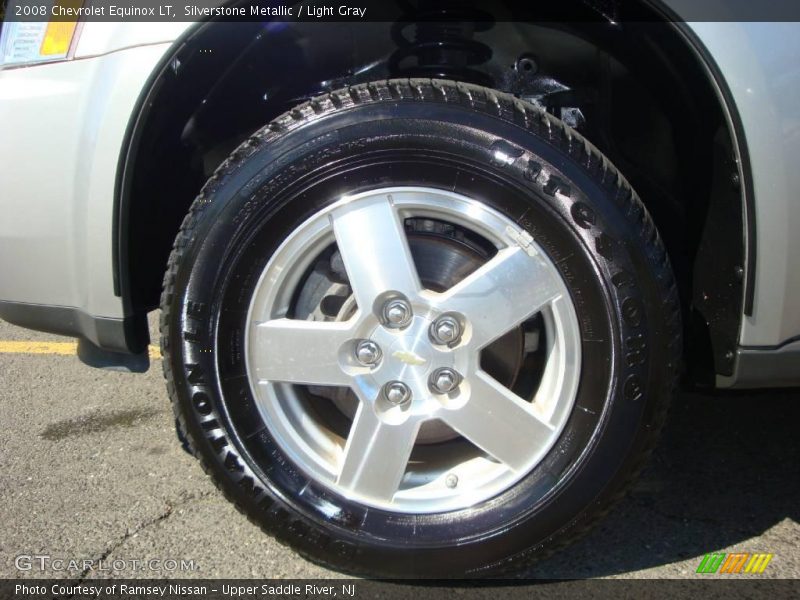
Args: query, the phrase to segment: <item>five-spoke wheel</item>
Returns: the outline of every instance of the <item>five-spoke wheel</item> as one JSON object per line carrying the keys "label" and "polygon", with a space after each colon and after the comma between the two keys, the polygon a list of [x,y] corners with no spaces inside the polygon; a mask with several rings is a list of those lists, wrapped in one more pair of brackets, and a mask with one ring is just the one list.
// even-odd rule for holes
{"label": "five-spoke wheel", "polygon": [[240,146],[205,185],[177,236],[162,294],[162,346],[166,376],[181,433],[225,494],[255,522],[314,561],[355,574],[382,577],[503,576],[569,542],[605,511],[635,474],[653,443],[676,385],[680,346],[680,307],[667,256],[645,210],[623,176],[586,140],[555,118],[506,93],[457,82],[405,78],[361,85],[320,96],[271,122]]}
{"label": "five-spoke wheel", "polygon": [[[372,505],[408,512],[433,512],[462,507],[497,494],[532,469],[554,443],[573,404],[580,366],[579,334],[574,309],[562,279],[549,258],[506,217],[473,200],[451,192],[411,187],[380,189],[348,197],[314,215],[293,232],[265,268],[249,311],[248,367],[251,381],[267,423],[297,462],[312,477],[351,497]],[[421,283],[409,241],[407,221],[422,218],[470,233],[492,248],[492,255],[448,289],[432,290]],[[544,327],[535,336],[548,346],[544,351],[545,364],[532,394],[523,397],[491,376],[482,366],[482,350],[539,314]],[[291,303],[305,282],[302,275],[315,261],[333,251],[341,258],[346,276],[345,304],[351,309],[328,320],[314,320],[314,313],[299,318]],[[285,385],[348,388],[358,401],[346,435],[337,435],[334,427],[297,398],[301,395]],[[443,460],[410,461],[421,426],[433,422],[452,431],[451,440],[462,438],[472,446],[457,452],[443,445]]]}

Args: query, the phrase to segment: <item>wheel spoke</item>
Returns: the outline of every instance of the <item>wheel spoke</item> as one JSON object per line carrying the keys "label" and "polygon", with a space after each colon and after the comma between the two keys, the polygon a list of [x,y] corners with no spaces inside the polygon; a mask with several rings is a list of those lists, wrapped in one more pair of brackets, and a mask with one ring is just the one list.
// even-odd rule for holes
{"label": "wheel spoke", "polygon": [[275,319],[258,324],[254,331],[255,338],[253,341],[255,374],[259,381],[282,382],[302,384],[331,385],[350,385],[350,378],[341,368],[339,362],[339,352],[343,345],[352,337],[351,324],[347,322],[320,322],[286,319]]}
{"label": "wheel spoke", "polygon": [[368,203],[360,203],[356,206],[344,205],[333,213],[332,217],[335,237],[357,303],[363,310],[370,311],[377,296],[389,290],[399,291],[411,298],[420,288],[419,278],[408,245],[403,225],[389,198],[385,196],[376,198]]}
{"label": "wheel spoke", "polygon": [[520,247],[501,249],[496,256],[442,295],[437,302],[449,310],[462,313],[472,327],[472,342],[477,348],[482,348],[520,324],[560,296],[562,287],[552,268],[539,257],[530,255]]}
{"label": "wheel spoke", "polygon": [[341,464],[341,470],[337,483],[343,487],[368,497],[385,501],[390,501],[398,489],[406,468],[417,435],[418,423],[410,421],[400,424],[388,424],[379,419],[371,408],[362,403],[359,407],[347,440]]}
{"label": "wheel spoke", "polygon": [[465,406],[457,410],[445,412],[442,417],[445,422],[474,444],[515,471],[521,471],[529,462],[531,455],[548,442],[552,433],[552,427],[535,416],[532,411],[532,406],[483,372],[478,372],[470,381],[470,396]]}

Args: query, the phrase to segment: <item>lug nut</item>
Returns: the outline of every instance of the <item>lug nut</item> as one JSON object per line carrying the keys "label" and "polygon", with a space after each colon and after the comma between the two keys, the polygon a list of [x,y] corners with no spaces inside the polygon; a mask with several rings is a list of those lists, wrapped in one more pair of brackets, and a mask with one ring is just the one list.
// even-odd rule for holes
{"label": "lug nut", "polygon": [[446,315],[437,319],[431,326],[430,335],[434,342],[443,345],[451,344],[457,341],[461,336],[461,325],[457,319],[451,316]]}
{"label": "lug nut", "polygon": [[356,357],[359,363],[365,366],[371,366],[376,364],[381,360],[382,353],[378,345],[370,340],[360,340],[356,347]]}
{"label": "lug nut", "polygon": [[412,315],[412,310],[410,305],[407,301],[400,299],[394,299],[386,303],[383,310],[383,316],[388,325],[394,327],[402,327],[406,325],[411,321]]}
{"label": "lug nut", "polygon": [[456,389],[461,381],[461,377],[455,370],[448,368],[440,368],[432,374],[429,382],[432,391],[441,394],[446,394]]}
{"label": "lug nut", "polygon": [[383,390],[384,396],[388,402],[394,405],[400,405],[405,403],[410,400],[412,394],[407,385],[399,381],[393,381],[386,384]]}

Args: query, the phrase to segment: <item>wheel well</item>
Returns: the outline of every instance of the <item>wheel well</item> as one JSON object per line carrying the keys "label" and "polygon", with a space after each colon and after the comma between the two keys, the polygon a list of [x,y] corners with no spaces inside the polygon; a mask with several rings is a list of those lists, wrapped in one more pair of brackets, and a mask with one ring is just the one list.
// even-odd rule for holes
{"label": "wheel well", "polygon": [[[445,31],[440,24],[424,23],[424,34],[469,43],[434,55],[406,48],[402,37],[414,39],[413,29],[390,23],[204,23],[174,46],[144,92],[124,149],[118,199],[116,279],[128,314],[143,315],[158,305],[163,273],[174,237],[187,210],[208,176],[243,139],[276,116],[312,96],[351,84],[397,76],[440,76],[483,83],[530,100],[569,122],[606,154],[627,177],[651,213],[665,241],[679,285],[685,318],[695,380],[707,380],[715,373],[724,373],[724,353],[738,338],[742,282],[733,275],[745,256],[741,192],[731,181],[738,172],[735,147],[724,109],[704,66],[674,24],[654,17],[648,22],[615,24],[595,22],[561,23],[516,23],[494,13],[492,22]],[[725,301],[702,310],[702,294],[695,282],[715,267],[713,258],[724,243],[731,274],[714,284],[728,289]],[[732,313],[717,330],[709,326],[714,311]],[[717,229],[706,227],[712,219]]]}

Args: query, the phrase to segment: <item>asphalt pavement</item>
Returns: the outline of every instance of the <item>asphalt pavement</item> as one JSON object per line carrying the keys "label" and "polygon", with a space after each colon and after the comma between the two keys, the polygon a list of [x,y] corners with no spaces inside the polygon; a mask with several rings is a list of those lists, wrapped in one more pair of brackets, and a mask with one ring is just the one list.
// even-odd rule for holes
{"label": "asphalt pavement", "polygon": [[[47,353],[47,346],[7,345],[4,352],[2,342],[70,342],[63,338],[28,331],[0,322],[0,577],[59,577],[88,580],[99,577],[327,578],[340,576],[308,562],[260,531],[222,497],[190,455],[183,451],[175,435],[172,417],[157,358],[146,374],[124,374],[87,368],[72,355]],[[654,458],[628,497],[582,541],[530,570],[526,575],[538,578],[694,578],[701,559],[708,552],[770,553],[774,556],[761,577],[799,578],[800,568],[800,389],[774,392],[682,395],[671,411],[668,424]]]}

